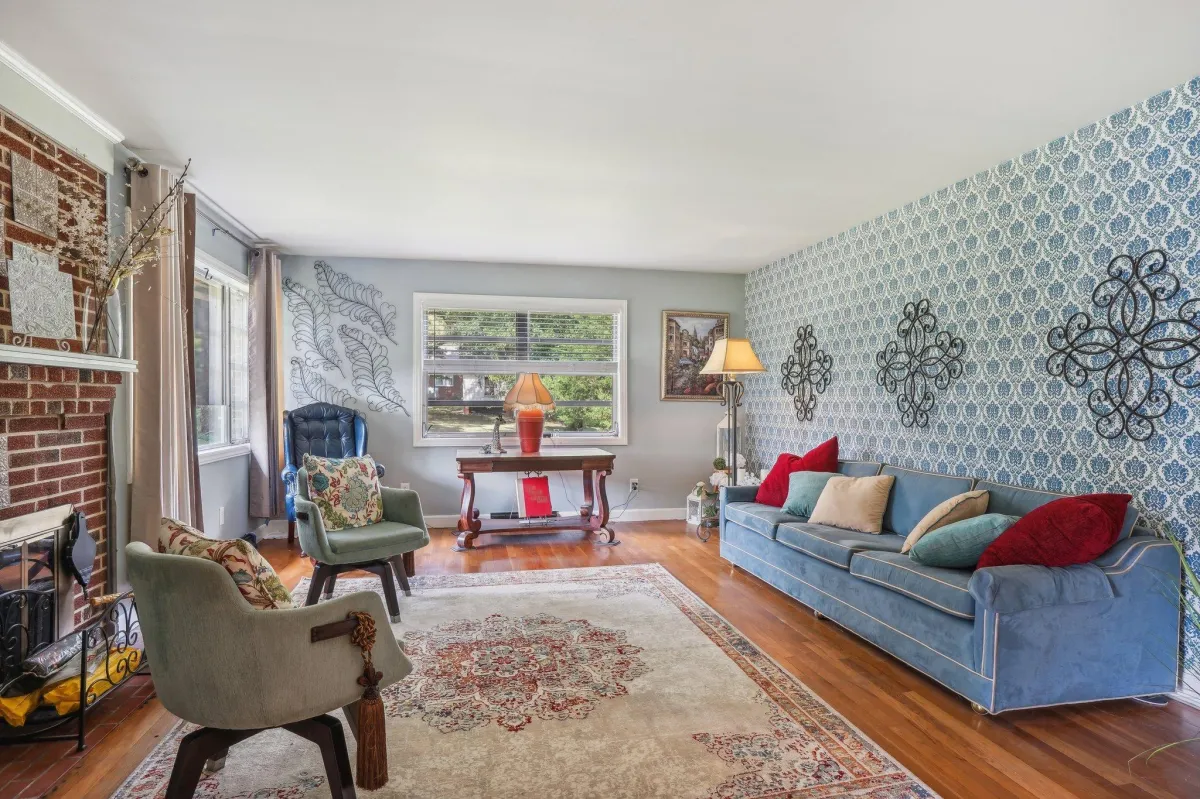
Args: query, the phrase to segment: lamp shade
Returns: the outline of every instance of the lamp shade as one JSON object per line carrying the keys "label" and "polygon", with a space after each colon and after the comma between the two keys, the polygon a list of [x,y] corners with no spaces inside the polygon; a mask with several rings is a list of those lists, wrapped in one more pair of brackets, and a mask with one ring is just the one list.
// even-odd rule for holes
{"label": "lamp shade", "polygon": [[752,348],[748,338],[725,338],[717,340],[714,344],[712,354],[700,372],[702,374],[732,374],[762,372],[766,371]]}
{"label": "lamp shade", "polygon": [[503,407],[505,412],[536,409],[545,412],[553,411],[555,407],[551,394],[542,382],[538,373],[521,373],[516,382],[505,398]]}

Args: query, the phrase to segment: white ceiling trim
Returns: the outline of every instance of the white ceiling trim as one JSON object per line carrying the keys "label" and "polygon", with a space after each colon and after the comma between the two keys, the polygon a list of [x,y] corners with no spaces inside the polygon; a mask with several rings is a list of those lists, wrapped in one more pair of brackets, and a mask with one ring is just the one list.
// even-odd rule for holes
{"label": "white ceiling trim", "polygon": [[0,63],[8,67],[55,101],[73,115],[113,144],[121,143],[125,137],[120,131],[81,102],[5,43],[0,40]]}

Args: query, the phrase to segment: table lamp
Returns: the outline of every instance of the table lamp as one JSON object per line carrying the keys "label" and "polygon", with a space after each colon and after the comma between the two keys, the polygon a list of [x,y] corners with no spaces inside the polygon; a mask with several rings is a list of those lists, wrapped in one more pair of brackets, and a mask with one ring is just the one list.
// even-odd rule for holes
{"label": "table lamp", "polygon": [[544,426],[546,412],[554,410],[555,406],[552,396],[542,382],[538,373],[521,373],[516,382],[505,398],[503,407],[505,412],[514,411],[521,453],[539,453]]}
{"label": "table lamp", "polygon": [[725,376],[721,383],[722,391],[721,403],[727,408],[728,428],[731,434],[730,447],[730,485],[737,485],[737,408],[741,401],[744,391],[744,385],[735,378],[736,374],[762,372],[766,371],[753,350],[748,338],[723,338],[716,341],[709,359],[700,371],[701,374],[720,374]]}

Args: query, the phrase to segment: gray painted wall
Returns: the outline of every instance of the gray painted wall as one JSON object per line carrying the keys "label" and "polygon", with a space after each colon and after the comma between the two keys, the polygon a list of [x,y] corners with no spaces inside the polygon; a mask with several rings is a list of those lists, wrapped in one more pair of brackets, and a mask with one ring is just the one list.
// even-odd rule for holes
{"label": "gray painted wall", "polygon": [[[114,172],[114,146],[108,139],[74,115],[58,102],[6,65],[0,63],[0,104],[12,113],[59,143],[74,150],[77,155],[110,174]],[[117,153],[116,159],[119,163],[125,156]]]}
{"label": "gray painted wall", "polygon": [[[400,393],[411,402],[413,376],[412,294],[425,292],[618,299],[628,301],[627,330],[629,341],[629,445],[610,447],[616,454],[616,468],[608,483],[610,500],[615,504],[625,500],[630,477],[640,478],[641,490],[629,509],[683,508],[688,490],[711,473],[717,424],[724,414],[718,403],[660,402],[661,311],[665,309],[729,311],[734,336],[743,330],[744,276],[685,272],[344,258],[323,258],[335,268],[382,289],[386,300],[397,306],[398,345],[389,346],[389,357]],[[407,481],[420,493],[426,514],[458,514],[461,481],[457,478],[453,447],[412,447],[413,427],[410,417],[365,411],[369,422],[371,453],[388,468],[384,483],[393,486]],[[512,474],[480,477],[476,505],[483,512],[512,510],[516,502]],[[566,474],[567,495],[557,477],[550,476],[556,509],[578,508],[582,494],[578,475]],[[283,274],[315,289],[314,257],[285,256]],[[285,311],[285,364],[295,353],[290,337],[290,315]],[[284,392],[290,409],[298,404],[290,390]]]}
{"label": "gray painted wall", "polygon": [[[199,466],[203,522],[203,531],[209,536],[216,538],[238,538],[260,526],[261,520],[250,517],[248,511],[248,499],[249,455],[245,454]],[[197,248],[217,260],[243,273],[248,271],[250,252],[242,244],[221,231],[213,231],[213,222],[198,215],[196,223]],[[233,227],[219,212],[198,201],[198,210],[217,220],[226,228]],[[225,525],[220,524],[220,509],[224,507]]]}

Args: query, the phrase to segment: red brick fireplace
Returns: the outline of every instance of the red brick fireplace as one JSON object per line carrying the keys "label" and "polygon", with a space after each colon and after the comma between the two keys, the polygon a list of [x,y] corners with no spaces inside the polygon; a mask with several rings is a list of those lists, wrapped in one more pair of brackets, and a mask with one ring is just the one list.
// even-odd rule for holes
{"label": "red brick fireplace", "polygon": [[[98,543],[98,555],[88,593],[94,596],[105,593],[109,575],[106,549],[109,520],[107,418],[123,375],[115,371],[26,364],[0,363],[0,433],[7,434],[10,505],[0,509],[0,521],[61,505],[71,505],[86,515],[89,532]],[[77,586],[74,601],[75,627],[91,616],[82,592]]]}

